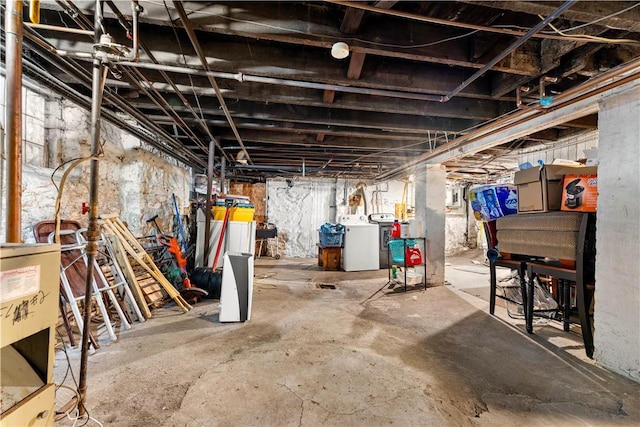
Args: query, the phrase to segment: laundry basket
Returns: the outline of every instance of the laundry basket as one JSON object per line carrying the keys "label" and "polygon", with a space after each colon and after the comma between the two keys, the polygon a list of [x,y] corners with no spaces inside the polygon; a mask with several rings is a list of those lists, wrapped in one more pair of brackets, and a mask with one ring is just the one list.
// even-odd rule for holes
{"label": "laundry basket", "polygon": [[396,240],[391,240],[388,242],[391,258],[394,263],[405,265],[405,256],[408,252],[409,255],[406,260],[406,266],[414,266],[422,263],[422,254],[419,248],[416,247],[416,241],[409,239],[405,240],[401,238]]}

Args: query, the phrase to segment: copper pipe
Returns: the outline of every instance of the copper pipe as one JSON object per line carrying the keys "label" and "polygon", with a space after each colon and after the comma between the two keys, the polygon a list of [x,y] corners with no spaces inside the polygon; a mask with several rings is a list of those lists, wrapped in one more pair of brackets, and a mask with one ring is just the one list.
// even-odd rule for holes
{"label": "copper pipe", "polygon": [[78,34],[85,35],[93,35],[93,31],[66,27],[50,25],[42,24],[26,23],[25,25],[31,28],[63,32]]}
{"label": "copper pipe", "polygon": [[521,86],[516,89],[516,107],[518,108],[522,108],[523,103],[522,102],[522,98],[521,93],[528,93],[531,89],[530,87],[526,86]]}
{"label": "copper pipe", "polygon": [[6,104],[7,181],[6,222],[6,241],[12,243],[22,243],[21,211],[22,207],[21,199],[22,195],[22,50],[23,30],[22,21],[23,5],[21,0],[8,0],[6,5],[5,20],[6,70],[5,92]]}

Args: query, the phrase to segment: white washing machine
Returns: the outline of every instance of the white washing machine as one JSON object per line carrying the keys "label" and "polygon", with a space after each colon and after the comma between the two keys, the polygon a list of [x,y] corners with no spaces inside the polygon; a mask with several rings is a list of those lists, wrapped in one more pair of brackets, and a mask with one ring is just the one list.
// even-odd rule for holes
{"label": "white washing machine", "polygon": [[370,224],[366,215],[344,215],[339,218],[339,223],[345,227],[345,231],[341,261],[341,268],[345,271],[354,271],[379,270],[379,247],[378,243],[379,233],[379,228],[378,224]]}

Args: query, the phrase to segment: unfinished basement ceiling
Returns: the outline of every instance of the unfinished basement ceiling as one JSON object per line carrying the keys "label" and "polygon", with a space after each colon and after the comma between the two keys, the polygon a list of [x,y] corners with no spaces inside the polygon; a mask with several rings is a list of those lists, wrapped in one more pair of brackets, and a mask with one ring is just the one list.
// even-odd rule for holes
{"label": "unfinished basement ceiling", "polygon": [[[515,96],[520,92],[522,105],[539,104],[542,77],[545,95],[560,94],[610,70],[640,58],[640,27],[640,2],[477,1],[447,2],[380,1],[370,2],[182,2],[141,0],[139,64],[113,64],[107,78],[102,117],[120,125],[160,149],[202,172],[207,163],[209,142],[214,138],[216,163],[224,156],[229,169],[237,178],[262,179],[269,176],[292,174],[370,178],[399,176],[421,159],[483,125],[518,110]],[[26,26],[24,41],[24,74],[48,85],[51,89],[88,107],[91,95],[90,61],[57,55],[51,48],[76,52],[92,52],[93,36]],[[487,175],[504,173],[503,167],[492,159],[514,150],[597,128],[597,115],[590,113],[580,118],[447,163],[457,173],[484,171]],[[92,30],[95,1],[59,1],[42,3],[41,24]],[[125,30],[132,27],[132,11],[128,1],[105,1],[103,27],[118,44],[132,46]],[[349,44],[349,56],[343,59],[332,58],[331,49],[336,41]],[[558,15],[537,32],[531,30],[553,15]],[[509,50],[520,39],[522,45]]]}

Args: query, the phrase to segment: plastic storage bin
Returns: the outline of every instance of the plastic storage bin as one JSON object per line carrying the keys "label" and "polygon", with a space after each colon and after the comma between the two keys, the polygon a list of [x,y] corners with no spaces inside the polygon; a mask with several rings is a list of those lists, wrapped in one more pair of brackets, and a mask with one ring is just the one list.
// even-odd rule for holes
{"label": "plastic storage bin", "polygon": [[232,221],[249,222],[253,221],[255,209],[253,205],[249,204],[240,204],[231,208],[230,215],[230,220]]}
{"label": "plastic storage bin", "polygon": [[254,217],[255,210],[254,205],[250,204],[238,204],[230,208],[223,202],[217,202],[213,207],[213,219],[223,221],[227,210],[230,209],[229,216],[229,221],[249,222],[253,221]]}
{"label": "plastic storage bin", "polygon": [[216,220],[224,220],[225,214],[227,209],[224,203],[225,202],[216,202],[214,206],[213,207],[213,219]]}

